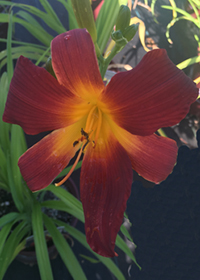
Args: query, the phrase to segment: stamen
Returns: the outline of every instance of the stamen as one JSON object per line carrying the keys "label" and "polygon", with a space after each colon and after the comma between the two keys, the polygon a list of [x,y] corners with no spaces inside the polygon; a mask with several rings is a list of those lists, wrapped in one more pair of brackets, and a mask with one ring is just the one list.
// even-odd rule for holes
{"label": "stamen", "polygon": [[92,125],[93,125],[94,120],[95,119],[91,120],[92,119],[92,115],[95,110],[97,107],[98,106],[94,106],[90,111],[87,118],[85,129],[86,132],[90,130],[91,130]]}
{"label": "stamen", "polygon": [[102,124],[102,113],[100,109],[98,107],[98,123],[96,132],[94,142],[94,147],[92,148],[95,148],[97,140],[99,136],[100,131]]}
{"label": "stamen", "polygon": [[76,166],[77,165],[82,153],[85,146],[85,144],[83,144],[74,163],[71,169],[67,175],[58,183],[55,183],[55,185],[56,187],[62,185],[70,176],[73,172]]}
{"label": "stamen", "polygon": [[79,142],[77,139],[75,142],[74,140],[73,147],[75,147]]}
{"label": "stamen", "polygon": [[81,133],[85,138],[86,139],[88,140],[89,136],[89,133],[85,132],[82,127],[81,129]]}

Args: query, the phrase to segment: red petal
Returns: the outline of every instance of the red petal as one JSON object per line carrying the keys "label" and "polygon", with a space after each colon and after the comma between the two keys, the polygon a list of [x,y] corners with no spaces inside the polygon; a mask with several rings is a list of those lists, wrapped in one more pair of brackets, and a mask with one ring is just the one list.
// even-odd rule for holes
{"label": "red petal", "polygon": [[40,141],[25,152],[20,158],[18,164],[20,168],[21,173],[28,186],[32,191],[36,191],[42,189],[49,185],[62,170],[66,167],[70,160],[74,156],[79,145],[73,148],[73,143],[76,139],[80,137],[80,133],[82,125],[80,122],[63,129],[56,130],[50,134],[45,137]]}
{"label": "red petal", "polygon": [[158,128],[170,126],[174,125],[186,116],[189,110],[190,104],[196,100],[198,94],[198,90],[192,81],[170,61],[165,50],[159,49],[147,53],[142,60],[133,70],[126,72],[116,74],[111,80],[107,87],[102,100],[107,108],[104,109],[105,113],[110,113],[111,118],[121,127],[136,135],[149,135],[155,132]]}
{"label": "red petal", "polygon": [[83,206],[85,217],[85,228],[87,241],[93,251],[103,256],[110,257],[116,256],[114,251],[116,236],[120,228],[122,222],[127,200],[130,194],[133,174],[129,158],[122,146],[118,143],[114,137],[110,134],[106,140],[100,137],[100,144],[97,144],[94,149],[91,144],[87,149],[83,161],[81,172],[80,186],[81,188],[81,199]]}
{"label": "red petal", "polygon": [[158,183],[166,179],[167,177],[172,171],[176,162],[178,148],[176,142],[173,140],[165,137],[161,137],[155,134],[148,136],[139,136],[133,135],[122,129],[118,127],[117,130],[115,127],[115,134],[120,143],[124,147],[128,154],[130,158],[132,164],[132,168],[140,175],[147,180]]}
{"label": "red petal", "polygon": [[52,63],[54,71],[59,82],[75,94],[85,99],[95,97],[105,88],[100,74],[96,57],[95,52],[94,46],[90,36],[86,29],[77,29],[58,35],[52,42],[51,49],[52,47]]}
{"label": "red petal", "polygon": [[53,77],[44,69],[36,66],[25,57],[21,56],[18,60],[10,86],[3,119],[6,122],[17,124],[21,126],[27,134],[37,134],[41,132],[66,127],[82,117],[82,113],[79,115],[79,108],[82,101],[77,97],[60,85],[57,80]]}

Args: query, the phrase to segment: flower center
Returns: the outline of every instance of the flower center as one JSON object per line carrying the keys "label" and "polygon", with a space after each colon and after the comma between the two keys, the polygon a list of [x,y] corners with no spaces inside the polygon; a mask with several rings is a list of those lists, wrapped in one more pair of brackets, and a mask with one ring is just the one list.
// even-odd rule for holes
{"label": "flower center", "polygon": [[86,148],[89,143],[92,143],[93,147],[94,148],[95,148],[100,132],[102,125],[102,113],[100,109],[95,105],[96,106],[93,106],[88,115],[86,123],[85,128],[81,128],[81,137],[74,141],[73,146],[74,147],[82,141],[81,146],[79,152],[75,161],[70,171],[60,182],[55,184],[55,186],[59,186],[63,184],[70,176],[74,170],[82,154],[83,153],[84,153]]}
{"label": "flower center", "polygon": [[83,142],[83,150],[82,150],[84,153],[86,146],[89,144],[87,143],[91,143],[93,144],[93,148],[95,148],[99,135],[101,129],[102,123],[102,113],[100,109],[96,106],[93,106],[88,115],[86,123],[85,128],[81,128],[81,134],[82,136],[73,143],[73,146],[76,146],[80,141]]}

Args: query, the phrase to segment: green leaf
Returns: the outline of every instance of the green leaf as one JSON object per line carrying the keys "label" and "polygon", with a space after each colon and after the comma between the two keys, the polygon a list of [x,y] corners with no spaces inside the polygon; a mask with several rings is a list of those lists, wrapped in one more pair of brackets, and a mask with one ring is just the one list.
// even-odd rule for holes
{"label": "green leaf", "polygon": [[60,200],[47,200],[49,201],[45,201],[41,203],[42,208],[43,207],[55,209],[61,211],[63,211],[67,213],[72,215],[74,217],[79,218],[80,214],[79,216],[79,210],[77,210],[74,206],[73,208],[68,206],[67,204],[66,206],[66,203]]}
{"label": "green leaf", "polygon": [[27,22],[34,26],[36,27],[34,28],[41,28],[41,26],[37,20],[32,16],[30,15],[31,14],[22,10],[21,10],[17,12],[16,15],[17,16],[18,16],[23,19]]}
{"label": "green leaf", "polygon": [[[1,148],[5,155],[6,152],[9,148],[10,143],[9,141],[10,133],[10,129],[11,125],[7,123],[3,122],[2,118],[6,101],[7,97],[8,89],[9,86],[8,81],[8,74],[5,72],[4,72],[0,80],[0,114],[0,144]],[[6,174],[5,175],[6,177]]]}
{"label": "green leaf", "polygon": [[94,264],[101,262],[97,260],[88,256],[81,254],[80,255],[80,256],[91,263],[95,263]]}
{"label": "green leaf", "polygon": [[2,280],[5,273],[8,267],[12,261],[15,257],[18,252],[17,249],[22,247],[18,245],[22,242],[21,241],[25,244],[25,241],[22,241],[22,239],[26,236],[30,229],[29,226],[26,226],[26,222],[24,221],[17,225],[16,227],[11,233],[8,238],[2,250],[0,257],[0,280]]}
{"label": "green leaf", "polygon": [[[23,220],[23,215],[18,214],[20,213],[13,213],[15,212],[7,214],[0,219],[0,229],[1,227],[0,234],[0,254],[1,254],[4,244],[7,238],[10,233],[13,226],[14,224],[18,225],[17,224],[19,220]],[[26,221],[28,221],[27,218]],[[6,219],[3,218],[5,217]]]}
{"label": "green leaf", "polygon": [[15,184],[15,177],[14,179],[15,174],[13,174],[12,169],[11,158],[9,154],[7,156],[7,168],[8,178],[8,182],[12,196],[13,200],[15,204],[15,205],[19,211],[20,212],[22,212],[24,208],[25,203],[23,194],[20,189],[21,189],[21,186]]}
{"label": "green leaf", "polygon": [[64,26],[60,23],[58,23],[51,15],[44,13],[46,12],[41,11],[33,6],[23,5],[22,8],[31,13],[37,16],[43,20],[50,28],[58,33],[62,33],[66,31]]}
{"label": "green leaf", "polygon": [[[45,46],[45,49],[40,47],[41,46],[35,47],[36,46],[31,46],[27,45],[29,46],[24,46],[12,47],[11,50],[12,55],[16,53],[20,53],[20,54],[25,52],[30,53],[28,52],[32,53],[36,53],[42,55],[47,48]],[[4,50],[0,52],[0,60],[5,59],[3,58],[7,57],[7,50]]]}
{"label": "green leaf", "polygon": [[35,201],[32,214],[32,223],[33,233],[35,245],[37,259],[41,278],[41,280],[53,280],[53,278],[51,266],[48,253],[47,246],[45,238],[43,225],[42,214],[40,204],[36,201]]}
{"label": "green leaf", "polygon": [[7,171],[6,167],[7,169],[6,159],[5,155],[1,147],[1,144],[0,147],[0,188],[2,188],[8,190],[9,190],[7,186]]}
{"label": "green leaf", "polygon": [[36,66],[40,64],[39,63],[45,59],[46,60],[45,58],[48,54],[49,57],[50,53],[50,47],[46,49],[40,57],[35,64]]}
{"label": "green leaf", "polygon": [[121,231],[132,243],[133,241],[128,231],[124,225],[122,223],[122,226],[120,228]]}
{"label": "green leaf", "polygon": [[182,19],[187,20],[189,20],[184,16],[180,17],[178,17],[174,19],[169,22],[166,28],[166,37],[169,43],[172,44],[173,42],[170,37],[170,29],[174,24],[180,20],[184,20]]}
{"label": "green leaf", "polygon": [[63,236],[56,227],[51,219],[44,215],[44,222],[47,229],[50,234],[57,249],[63,261],[68,269],[74,280],[78,280],[82,279],[83,280],[87,280],[87,279],[77,259],[68,243]]}
{"label": "green leaf", "polygon": [[73,215],[74,210],[75,209],[71,208],[62,201],[60,200],[49,200],[41,202],[41,206],[43,207],[55,209],[60,211],[64,211],[72,215]]}
{"label": "green leaf", "polygon": [[120,6],[123,5],[127,5],[128,1],[129,0],[118,0]]}
{"label": "green leaf", "polygon": [[94,252],[89,246],[86,240],[86,238],[84,234],[79,231],[75,228],[63,222],[56,220],[56,224],[60,226],[64,226],[65,230],[74,238],[90,251],[94,256],[102,262],[113,274],[118,280],[125,280],[125,278],[121,271],[120,270],[115,264],[112,260],[112,259],[101,256]]}
{"label": "green leaf", "polygon": [[109,39],[117,18],[119,11],[120,8],[118,0],[106,0],[102,6],[96,21],[97,35],[97,43],[101,51],[101,53],[103,52]]}
{"label": "green leaf", "polygon": [[130,249],[122,238],[118,235],[117,234],[116,242],[116,246],[118,246],[123,252],[129,256],[138,267],[140,270],[141,268],[137,262],[135,257]]}
{"label": "green leaf", "polygon": [[65,8],[68,12],[69,22],[70,30],[75,29],[79,28],[78,27],[78,24],[76,18],[72,7],[71,0],[65,1],[67,0],[57,0],[61,3],[62,3]]}
{"label": "green leaf", "polygon": [[11,167],[14,184],[17,191],[21,193],[21,197],[23,197],[24,187],[22,184],[22,178],[19,167],[18,166],[18,160],[21,155],[27,150],[27,147],[24,134],[22,129],[20,126],[16,125],[12,125],[11,130],[10,152],[11,162]]}
{"label": "green leaf", "polygon": [[[12,19],[13,23],[18,23],[22,25],[25,28],[36,38],[45,45],[49,47],[51,40],[52,42],[53,37],[41,27],[35,26],[26,21],[15,16],[13,16]],[[9,22],[9,14],[1,14],[0,21],[1,22]]]}
{"label": "green leaf", "polygon": [[[9,189],[7,184],[0,182],[0,189],[2,189],[9,192]],[[2,173],[0,173],[0,180],[4,180],[6,179],[2,177]]]}
{"label": "green leaf", "polygon": [[179,13],[186,17],[187,19],[188,20],[192,22],[199,28],[200,28],[200,25],[197,20],[190,15],[190,14],[183,10],[179,8],[176,8],[169,6],[162,5],[161,7],[165,9],[172,10],[174,10]]}
{"label": "green leaf", "polygon": [[71,210],[71,214],[76,217],[81,221],[84,222],[84,217],[82,205],[80,201],[74,197],[74,196],[64,189],[60,187],[55,187],[54,185],[50,185],[45,189],[50,191],[55,195],[68,206]]}
{"label": "green leaf", "polygon": [[183,69],[187,67],[196,63],[199,63],[200,61],[200,56],[195,56],[197,57],[190,58],[182,62],[177,65],[176,66],[180,69],[182,70]]}
{"label": "green leaf", "polygon": [[17,218],[19,217],[19,213],[17,212],[13,212],[9,213],[5,215],[0,218],[0,228],[11,222]]}
{"label": "green leaf", "polygon": [[[26,57],[32,60],[36,60],[41,59],[41,55],[36,53],[24,52],[21,53],[21,52],[17,53],[12,54],[12,59],[18,59],[22,54],[25,58]],[[7,57],[1,61],[0,64],[0,68],[1,68],[5,65],[7,61]],[[46,60],[47,60],[50,54],[49,52],[49,55],[47,53],[47,57],[46,55],[43,59],[42,57],[42,62],[46,62]]]}
{"label": "green leaf", "polygon": [[156,2],[158,1],[156,0],[152,0],[151,7],[152,16],[153,16],[155,22],[158,23],[158,22],[155,16],[155,10],[154,10]]}
{"label": "green leaf", "polygon": [[7,36],[7,66],[8,78],[8,82],[9,84],[12,78],[14,69],[13,68],[13,63],[11,53],[11,48],[12,32],[12,24],[13,12],[11,12],[11,14],[9,16],[9,20]]}
{"label": "green leaf", "polygon": [[23,240],[23,241],[16,246],[14,251],[13,253],[12,260],[11,258],[12,262],[20,252],[21,251],[24,249],[26,243],[26,239]]}
{"label": "green leaf", "polygon": [[45,10],[49,15],[52,19],[60,25],[62,26],[62,24],[59,19],[55,12],[47,0],[39,0],[41,4]]}
{"label": "green leaf", "polygon": [[[11,41],[12,44],[16,44],[29,47],[36,47],[37,49],[46,50],[46,46],[41,46],[43,45],[29,43],[20,41],[12,40]],[[2,42],[7,43],[7,39],[0,38],[0,42]],[[12,49],[15,48],[14,46]]]}
{"label": "green leaf", "polygon": [[[52,10],[55,17],[50,13],[46,13],[33,6],[24,4],[16,4],[15,2],[14,6],[12,2],[2,1],[0,1],[0,5],[1,3],[3,4],[9,6],[7,5],[18,7],[29,12],[30,13],[37,16],[43,20],[52,30],[54,30],[59,33],[62,33],[66,31],[62,24],[59,20],[57,16],[53,10]],[[40,28],[41,28],[44,30],[42,26],[40,24]],[[50,9],[52,9],[50,5],[48,4],[46,4],[50,6]],[[44,4],[44,0],[43,0],[43,4]],[[45,1],[46,3],[48,2],[46,1]],[[4,3],[8,2],[7,3],[7,4]],[[21,11],[20,12],[21,14]]]}
{"label": "green leaf", "polygon": [[196,16],[197,21],[198,20],[200,26],[200,21],[199,12],[194,3],[193,4],[193,0],[188,0],[188,1],[190,4]]}
{"label": "green leaf", "polygon": [[0,233],[0,256],[5,242],[9,234],[12,227],[15,222],[16,221],[11,221],[13,222],[8,223],[1,228]]}
{"label": "green leaf", "polygon": [[192,0],[197,7],[200,8],[200,1],[198,0]]}

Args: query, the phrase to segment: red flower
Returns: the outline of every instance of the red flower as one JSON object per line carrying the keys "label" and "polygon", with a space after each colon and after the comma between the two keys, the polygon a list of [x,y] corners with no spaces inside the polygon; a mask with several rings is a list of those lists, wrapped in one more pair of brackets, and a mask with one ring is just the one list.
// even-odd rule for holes
{"label": "red flower", "polygon": [[33,191],[39,190],[49,185],[60,172],[64,169],[79,148],[79,156],[84,153],[80,182],[81,196],[85,217],[85,228],[87,240],[92,249],[99,254],[109,257],[113,257],[116,236],[119,230],[131,189],[133,169],[146,179],[157,183],[163,180],[171,173],[176,161],[177,149],[176,143],[172,140],[155,135],[154,132],[161,127],[174,125],[186,116],[191,103],[195,101],[198,94],[198,90],[193,82],[170,61],[165,50],[155,50],[147,53],[137,67],[130,71],[116,74],[111,80],[109,84],[105,87],[100,75],[93,45],[90,35],[86,30],[77,29],[57,36],[52,42],[52,63],[57,79],[53,77],[44,69],[36,66],[26,58],[20,57],[17,63],[11,83],[3,119],[6,122],[18,124],[29,134],[36,134],[44,131],[55,130],[28,150],[19,158],[19,166],[22,174],[29,187]]}

